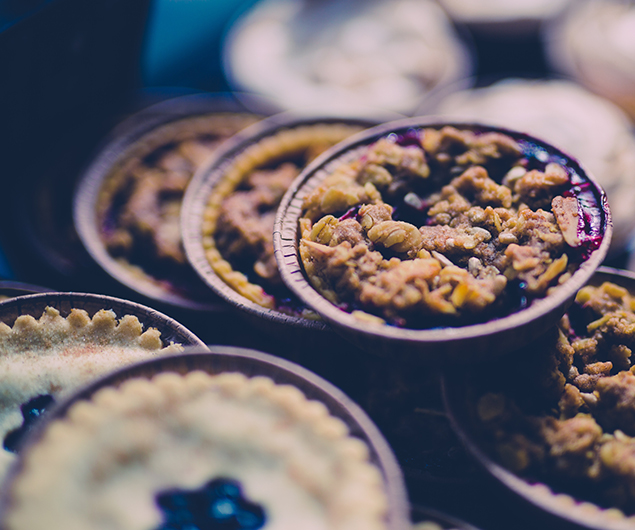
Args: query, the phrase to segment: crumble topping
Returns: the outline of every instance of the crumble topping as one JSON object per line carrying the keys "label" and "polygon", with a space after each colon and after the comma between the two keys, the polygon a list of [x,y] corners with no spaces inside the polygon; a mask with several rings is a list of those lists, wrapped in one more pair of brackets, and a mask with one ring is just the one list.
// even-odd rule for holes
{"label": "crumble topping", "polygon": [[581,195],[584,185],[573,184],[581,178],[560,159],[498,132],[478,132],[446,126],[440,129],[427,128],[399,138],[395,133],[340,157],[324,170],[325,176],[304,198],[300,229],[299,251],[304,270],[313,286],[327,299],[347,311],[364,311],[399,326],[424,327],[480,321],[522,308],[567,280],[588,252],[600,245],[602,212],[596,197]]}
{"label": "crumble topping", "polygon": [[623,517],[635,515],[635,373],[631,351],[635,344],[635,298],[623,287],[607,282],[597,287],[587,286],[579,291],[574,305],[562,319],[557,329],[508,360],[471,379],[470,401],[475,402],[474,417],[480,442],[484,443],[496,460],[513,472],[531,482],[545,483],[554,491],[598,504],[594,512],[605,513],[601,508]]}
{"label": "crumble topping", "polygon": [[134,144],[105,181],[98,200],[97,213],[103,241],[109,253],[122,265],[140,278],[154,283],[169,291],[179,292],[187,297],[200,298],[200,290],[194,288],[198,279],[188,266],[180,235],[180,221],[181,203],[187,186],[196,170],[210,159],[223,141],[257,120],[255,116],[244,114],[220,114],[185,119],[162,126]]}
{"label": "crumble topping", "polygon": [[611,209],[613,228],[611,252],[619,252],[627,245],[635,224],[632,208],[635,197],[635,137],[629,117],[615,104],[571,81],[555,80],[525,80],[509,78],[487,87],[458,91],[446,97],[435,108],[433,113],[447,117],[498,125],[526,132],[553,144],[582,161],[606,192]]}

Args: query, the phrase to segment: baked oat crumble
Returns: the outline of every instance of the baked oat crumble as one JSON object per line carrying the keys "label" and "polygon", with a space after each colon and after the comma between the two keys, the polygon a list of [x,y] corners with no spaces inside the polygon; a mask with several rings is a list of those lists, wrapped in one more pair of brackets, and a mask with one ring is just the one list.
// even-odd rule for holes
{"label": "baked oat crumble", "polygon": [[193,299],[201,299],[206,290],[198,288],[198,279],[187,263],[180,235],[180,217],[182,200],[187,186],[196,170],[208,161],[224,140],[257,121],[257,117],[249,114],[220,113],[186,118],[160,127],[140,139],[129,149],[104,182],[97,204],[97,214],[103,242],[110,255],[140,280],[150,281],[166,290]]}
{"label": "baked oat crumble", "polygon": [[411,131],[401,137],[394,133],[344,155],[325,170],[326,176],[305,196],[301,220],[299,251],[304,270],[313,286],[327,299],[345,310],[369,313],[397,326],[430,327],[482,321],[517,310],[562,284],[601,241],[604,221],[599,199],[564,160],[531,143],[497,132],[482,132],[446,126]]}
{"label": "baked oat crumble", "polygon": [[635,297],[624,288],[613,283],[607,282],[596,287],[587,286],[579,291],[574,305],[561,320],[557,329],[508,360],[472,380],[469,400],[475,403],[474,418],[479,439],[502,465],[527,480],[543,482],[554,490],[594,503],[605,509],[618,509],[628,516],[635,515],[635,370],[631,352],[635,344]]}

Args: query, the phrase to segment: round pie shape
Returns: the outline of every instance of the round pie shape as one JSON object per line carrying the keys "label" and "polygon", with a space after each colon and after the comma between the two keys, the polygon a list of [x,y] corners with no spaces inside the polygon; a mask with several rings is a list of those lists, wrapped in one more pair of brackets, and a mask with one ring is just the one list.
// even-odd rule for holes
{"label": "round pie shape", "polygon": [[77,231],[88,252],[106,272],[133,290],[160,302],[192,309],[217,309],[218,304],[200,284],[199,279],[188,264],[182,245],[180,227],[180,211],[185,190],[196,170],[212,158],[225,140],[257,121],[259,117],[223,100],[209,100],[199,97],[169,100],[145,110],[122,124],[84,173],[75,195],[74,214]]}
{"label": "round pie shape", "polygon": [[477,124],[438,122],[419,118],[384,124],[341,144],[296,180],[279,207],[273,239],[283,278],[296,295],[357,344],[380,353],[423,358],[442,350],[447,358],[487,355],[495,355],[511,350],[525,333],[544,331],[606,255],[611,233],[610,216],[603,191],[575,160],[541,140],[511,130]]}
{"label": "round pie shape", "polygon": [[14,459],[22,444],[22,439],[31,429],[29,415],[40,415],[39,409],[29,410],[29,403],[41,396],[46,396],[56,402],[87,383],[119,367],[156,356],[182,351],[184,345],[202,344],[195,336],[167,317],[136,304],[108,297],[58,293],[45,293],[18,297],[0,304],[0,392],[2,398],[0,406],[0,437],[4,443],[0,455],[1,474]]}
{"label": "round pie shape", "polygon": [[[394,0],[355,4],[343,4],[333,0],[317,3],[309,1],[265,0],[247,12],[234,23],[224,42],[225,68],[230,83],[244,91],[266,95],[278,102],[282,108],[290,110],[316,109],[328,113],[347,113],[360,109],[384,109],[409,115],[429,92],[469,76],[472,67],[468,49],[459,38],[443,10],[433,1]],[[269,42],[270,46],[262,46],[262,42]]]}
{"label": "round pie shape", "polygon": [[[241,373],[241,359],[226,359],[236,369],[215,373],[195,369],[206,358],[194,353],[175,371],[168,367],[184,357],[159,360],[164,366],[142,376],[144,367],[139,365],[121,378],[116,374],[64,405],[23,454],[20,465],[9,489],[10,500],[4,523],[8,529],[49,527],[52,521],[67,528],[102,528],[114,523],[117,528],[156,528],[161,522],[161,514],[154,497],[164,491],[197,490],[212,479],[223,477],[238,481],[246,498],[264,508],[268,528],[286,528],[293,525],[314,529],[375,529],[396,528],[401,517],[389,503],[387,479],[371,460],[368,444],[348,432],[352,424],[329,413],[332,403],[321,401],[322,392],[306,380],[301,390],[293,384],[276,382],[280,375],[276,371],[264,377],[256,365],[247,365],[248,375]],[[288,363],[247,352],[247,357],[282,367]],[[339,407],[352,408],[340,401]],[[235,348],[234,354],[246,355]]]}

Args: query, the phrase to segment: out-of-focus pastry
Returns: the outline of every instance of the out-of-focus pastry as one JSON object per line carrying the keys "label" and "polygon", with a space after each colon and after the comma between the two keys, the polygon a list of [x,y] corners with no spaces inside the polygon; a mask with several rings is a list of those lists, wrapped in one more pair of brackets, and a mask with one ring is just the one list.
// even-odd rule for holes
{"label": "out-of-focus pastry", "polygon": [[226,40],[225,68],[230,81],[237,87],[274,98],[286,109],[316,108],[330,112],[366,107],[379,108],[407,114],[412,112],[424,96],[431,90],[462,78],[471,71],[471,60],[465,46],[459,39],[446,15],[435,2],[429,0],[315,1],[265,0],[239,20]]}
{"label": "out-of-focus pastry", "polygon": [[635,299],[632,293],[635,277],[613,269],[605,269],[597,273],[588,285],[578,291],[575,301],[555,328],[502,361],[483,365],[477,369],[448,374],[444,385],[448,409],[467,446],[486,468],[507,486],[540,508],[567,521],[588,529],[617,530],[632,528],[635,521],[635,463],[634,459],[635,433],[633,422],[635,378],[631,353],[635,337]]}
{"label": "out-of-focus pastry", "polygon": [[225,140],[260,118],[248,112],[213,111],[208,103],[206,112],[199,108],[181,114],[167,106],[146,112],[140,126],[115,139],[105,147],[84,174],[75,197],[75,224],[83,243],[101,267],[116,279],[130,288],[150,298],[173,305],[197,309],[209,309],[213,301],[188,263],[182,245],[180,230],[181,202],[187,186],[195,171],[210,159]]}
{"label": "out-of-focus pastry", "polygon": [[184,375],[165,371],[151,378],[133,377],[117,387],[100,388],[89,400],[75,402],[66,416],[53,422],[40,441],[27,451],[22,471],[12,486],[12,502],[3,528],[31,530],[47,528],[138,529],[232,528],[245,530],[299,528],[322,530],[383,530],[404,528],[388,522],[389,503],[384,475],[371,460],[370,448],[359,438],[351,436],[346,422],[331,414],[324,402],[307,399],[301,390],[291,384],[276,384],[269,376],[248,377],[235,371],[211,375],[202,371],[192,371]]}
{"label": "out-of-focus pastry", "polygon": [[625,109],[631,116],[635,118],[635,2],[631,0],[577,0],[560,20],[550,26],[545,33],[546,46],[551,63],[555,69],[573,77],[593,91],[610,99]]}
{"label": "out-of-focus pastry", "polygon": [[614,225],[612,252],[623,251],[635,226],[635,213],[632,207],[635,202],[635,136],[629,119],[621,110],[609,101],[594,94],[572,82],[561,80],[532,80],[508,79],[488,87],[457,92],[446,97],[431,111],[451,118],[490,123],[520,130],[534,135],[554,144],[577,158],[597,179],[607,193]]}

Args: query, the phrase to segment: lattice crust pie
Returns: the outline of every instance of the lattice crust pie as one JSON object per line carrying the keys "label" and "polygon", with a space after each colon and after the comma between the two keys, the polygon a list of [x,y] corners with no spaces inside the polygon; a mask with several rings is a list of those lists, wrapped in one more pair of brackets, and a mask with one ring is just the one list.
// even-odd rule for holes
{"label": "lattice crust pie", "polygon": [[3,449],[0,453],[0,476],[15,457],[13,453],[18,450],[23,437],[30,428],[32,420],[41,414],[58,399],[77,387],[114,368],[156,355],[179,352],[183,348],[177,344],[163,345],[158,329],[152,328],[145,330],[135,315],[125,315],[119,321],[112,310],[99,310],[91,319],[86,311],[73,308],[67,318],[62,317],[58,310],[48,306],[39,319],[26,315],[19,316],[12,327],[0,322],[0,435],[3,441]]}
{"label": "lattice crust pie", "polygon": [[255,115],[220,113],[186,118],[160,127],[141,138],[121,157],[102,186],[97,203],[97,214],[101,238],[109,253],[126,268],[141,278],[187,298],[199,299],[206,289],[197,288],[199,280],[187,264],[180,236],[180,217],[181,203],[186,187],[195,171],[211,157],[223,141],[258,120]]}
{"label": "lattice crust pie", "polygon": [[573,78],[593,91],[606,97],[621,106],[630,114],[631,118],[635,118],[635,2],[631,0],[603,1],[584,0],[573,2],[571,8],[561,20],[546,32],[547,50],[554,68]]}
{"label": "lattice crust pie", "polygon": [[350,436],[343,421],[330,415],[323,403],[309,400],[294,386],[277,384],[263,376],[249,378],[234,372],[214,376],[197,370],[186,375],[163,372],[152,379],[134,378],[115,388],[102,388],[88,401],[76,402],[65,417],[50,424],[40,441],[25,456],[24,465],[12,488],[12,503],[6,519],[7,529],[93,529],[244,528],[327,530],[384,530],[387,503],[380,471],[368,461],[368,447],[360,440]]}
{"label": "lattice crust pie", "polygon": [[292,314],[302,313],[303,309],[294,301],[290,292],[282,283],[274,256],[273,243],[273,225],[278,204],[291,183],[307,163],[328,148],[361,130],[360,126],[341,123],[318,123],[282,129],[249,146],[235,158],[229,166],[224,169],[222,178],[209,197],[205,211],[202,231],[204,247],[207,259],[216,274],[233,289],[249,300],[264,307]]}
{"label": "lattice crust pie", "polygon": [[600,195],[562,156],[528,139],[515,139],[501,132],[446,126],[412,128],[402,135],[388,134],[370,145],[350,149],[324,167],[302,203],[299,250],[304,270],[313,286],[330,302],[365,319],[411,328],[424,328],[482,322],[520,310],[564,282],[601,243],[606,225]]}

